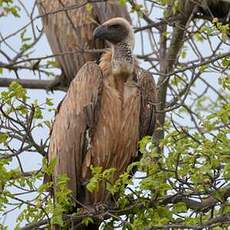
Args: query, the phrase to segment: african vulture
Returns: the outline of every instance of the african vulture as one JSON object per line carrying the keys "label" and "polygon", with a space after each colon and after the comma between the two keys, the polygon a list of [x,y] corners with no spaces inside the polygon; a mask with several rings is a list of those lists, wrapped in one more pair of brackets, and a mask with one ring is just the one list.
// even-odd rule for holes
{"label": "african vulture", "polygon": [[85,205],[93,206],[100,202],[103,203],[109,203],[110,198],[108,194],[105,190],[105,186],[101,184],[98,192],[91,193],[87,192],[85,186],[91,175],[90,165],[100,166],[104,169],[112,168],[116,169],[113,179],[117,179],[119,175],[123,173],[136,156],[138,146],[138,142],[143,135],[152,134],[154,125],[153,119],[154,111],[154,103],[156,103],[156,87],[152,76],[138,66],[133,54],[134,42],[134,36],[131,26],[128,21],[120,17],[116,17],[109,20],[96,28],[94,32],[94,37],[98,39],[103,39],[111,42],[111,48],[104,52],[100,60],[99,65],[94,62],[87,62],[79,71],[74,79],[71,83],[66,95],[62,102],[56,115],[51,134],[48,155],[49,160],[56,159],[57,161],[52,177],[54,184],[54,194],[57,175],[66,174],[69,178],[68,186],[74,198],[73,203],[76,199]]}
{"label": "african vulture", "polygon": [[56,54],[64,54],[56,57],[62,69],[65,77],[61,83],[68,87],[71,81],[82,66],[88,61],[94,61],[100,58],[100,53],[91,51],[93,49],[101,49],[106,47],[104,41],[94,41],[92,34],[97,25],[102,23],[110,18],[117,17],[123,17],[130,21],[131,21],[129,14],[125,6],[121,6],[118,0],[111,0],[94,2],[86,4],[88,0],[38,0],[38,8],[39,12],[42,17],[43,26],[53,53]]}
{"label": "african vulture", "polygon": [[201,13],[201,16],[205,16],[203,17],[208,20],[213,21],[214,18],[218,18],[218,20],[224,24],[229,24],[230,22],[230,1],[228,0],[199,0],[198,7],[198,13]]}

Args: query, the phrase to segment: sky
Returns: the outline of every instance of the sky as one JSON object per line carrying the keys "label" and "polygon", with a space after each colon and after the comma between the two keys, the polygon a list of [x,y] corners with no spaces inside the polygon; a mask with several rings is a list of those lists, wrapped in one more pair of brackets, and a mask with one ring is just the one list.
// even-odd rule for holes
{"label": "sky", "polygon": [[[28,18],[23,10],[22,12],[21,18],[16,18],[12,16],[0,18],[0,31],[3,36],[10,34],[16,30],[21,26],[26,24],[28,22]],[[28,93],[32,101],[36,99],[40,101],[45,101],[45,97],[50,97],[54,98],[54,102],[56,106],[60,102],[64,95],[64,93],[59,91],[52,92],[47,92],[44,90],[28,90]],[[41,158],[39,155],[26,153],[22,155],[22,160],[24,168],[29,171],[41,168]],[[51,51],[48,44],[47,40],[44,35],[37,45],[35,50],[32,56],[45,56],[51,54]],[[17,210],[9,214],[6,218],[0,216],[0,223],[8,224],[9,230],[13,230],[15,225],[15,220],[20,211],[21,210]],[[19,50],[20,41],[18,36],[14,36],[7,41],[12,46],[16,49]],[[35,137],[39,139],[44,136],[48,136],[49,130],[47,129],[40,129],[35,133]],[[141,39],[139,35],[136,39],[135,53],[141,53],[141,48],[140,44]],[[5,45],[0,45],[0,49],[2,49],[13,56],[13,52],[8,49]],[[49,112],[47,111],[44,116],[48,119],[53,119],[54,115],[53,112]],[[32,8],[34,1],[25,1],[27,7],[30,12],[31,7]],[[24,71],[22,73],[25,78],[31,78],[31,72]],[[148,50],[151,50],[149,43],[146,43],[144,47],[145,50],[148,54]],[[205,44],[201,48],[201,52],[205,53],[206,51],[208,54],[208,50],[205,48]],[[40,20],[36,21],[38,28],[42,28]],[[7,77],[11,75],[8,71],[5,71],[3,75]],[[13,162],[9,167],[15,167],[16,163],[17,162]],[[199,91],[203,86],[198,84],[197,90]],[[188,120],[183,118],[182,124],[183,122],[187,124]],[[191,52],[188,58],[192,58],[193,54]],[[1,59],[1,55],[0,57],[0,61],[6,61]],[[35,14],[37,16],[37,9]],[[147,67],[145,64],[142,66]],[[27,34],[30,34],[29,30]],[[217,81],[215,84],[217,85]]]}

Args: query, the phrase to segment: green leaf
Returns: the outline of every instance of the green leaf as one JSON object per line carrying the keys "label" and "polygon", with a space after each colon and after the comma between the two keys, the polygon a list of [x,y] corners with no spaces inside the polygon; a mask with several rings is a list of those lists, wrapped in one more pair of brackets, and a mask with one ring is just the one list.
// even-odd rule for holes
{"label": "green leaf", "polygon": [[99,179],[95,177],[91,177],[93,178],[90,178],[89,182],[86,187],[87,187],[87,190],[91,192],[98,191],[99,189]]}
{"label": "green leaf", "polygon": [[49,163],[46,158],[43,158],[43,170],[47,175],[51,175],[54,169],[57,162],[56,158],[54,159],[49,160]]}
{"label": "green leaf", "polygon": [[125,6],[126,2],[126,0],[119,0],[119,4],[122,6]]}
{"label": "green leaf", "polygon": [[[55,60],[48,60],[47,62],[47,66],[51,66],[55,68],[60,68],[60,64]],[[87,6],[90,5],[92,5],[88,3]]]}
{"label": "green leaf", "polygon": [[91,223],[93,223],[94,222],[92,217],[85,217],[83,218],[81,223],[87,226]]}
{"label": "green leaf", "polygon": [[182,202],[177,202],[179,203],[174,204],[174,212],[177,213],[186,212],[187,210],[187,209],[186,205]]}
{"label": "green leaf", "polygon": [[45,101],[46,105],[51,106],[53,106],[55,104],[51,101],[53,101],[53,98],[46,98],[46,103]]}
{"label": "green leaf", "polygon": [[6,142],[8,138],[8,134],[4,133],[0,133],[0,143],[5,143]]}
{"label": "green leaf", "polygon": [[86,6],[86,11],[91,14],[93,9],[93,5],[91,3],[87,3]]}
{"label": "green leaf", "polygon": [[20,14],[18,13],[19,9],[18,7],[12,7],[8,9],[10,10],[9,11],[16,17],[20,17]]}

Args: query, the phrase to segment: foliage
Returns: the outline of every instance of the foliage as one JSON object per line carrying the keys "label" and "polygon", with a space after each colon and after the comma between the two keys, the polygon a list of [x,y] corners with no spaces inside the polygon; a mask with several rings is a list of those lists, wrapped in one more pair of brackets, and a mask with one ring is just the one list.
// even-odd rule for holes
{"label": "foliage", "polygon": [[[137,17],[137,24],[134,23],[140,49],[137,52],[137,59],[157,78],[159,103],[155,105],[157,114],[156,130],[153,136],[144,137],[139,143],[141,157],[139,161],[131,163],[126,172],[115,180],[116,169],[103,169],[97,165],[91,166],[92,175],[86,187],[91,192],[95,192],[103,183],[114,201],[113,205],[104,204],[94,210],[77,209],[70,215],[72,196],[67,187],[68,179],[64,175],[45,184],[41,183],[44,175],[50,177],[57,161],[47,162],[48,132],[52,125],[48,113],[54,114],[54,95],[49,95],[45,98],[32,98],[30,89],[39,86],[47,91],[50,77],[57,75],[58,64],[53,55],[36,56],[36,50],[42,35],[35,21],[39,18],[35,15],[32,7],[27,26],[22,26],[15,32],[1,39],[0,86],[5,87],[0,94],[0,213],[4,216],[9,216],[15,209],[20,211],[15,228],[20,229],[27,222],[27,229],[32,229],[36,226],[49,227],[53,224],[68,226],[77,220],[86,225],[96,220],[101,222],[101,228],[108,229],[115,227],[125,229],[228,229],[230,215],[229,201],[230,191],[229,118],[230,110],[229,95],[230,81],[229,68],[230,64],[229,41],[229,24],[215,17],[209,20],[200,13],[194,15],[195,1],[177,1],[167,0],[145,1],[120,0],[120,5],[129,4],[133,17]],[[9,20],[14,16],[17,21],[25,10],[24,5],[18,4],[11,0],[0,0],[1,16]],[[27,167],[28,159],[36,155],[38,163],[30,172]],[[9,47],[8,41],[16,35],[21,47]],[[55,182],[56,197],[54,200],[48,191],[52,190]],[[92,10],[92,4],[86,4],[89,14]],[[10,76],[7,86],[4,82],[6,76]],[[2,220],[1,228],[7,229]],[[28,75],[33,77],[28,80]]]}
{"label": "foliage", "polygon": [[[33,154],[38,153],[44,156],[46,152],[47,144],[47,140],[39,142],[39,141],[35,136],[35,131],[46,126],[48,121],[43,117],[43,111],[48,109],[53,105],[48,98],[45,103],[39,104],[37,100],[31,102],[29,97],[27,95],[27,91],[21,85],[16,82],[12,82],[7,89],[1,92],[0,97],[0,113],[1,117],[0,121],[1,125],[0,134],[0,170],[1,192],[0,198],[2,202],[0,206],[1,212],[4,213],[7,207],[7,204],[11,204],[15,208],[19,208],[23,210],[21,214],[18,217],[18,224],[25,220],[28,222],[35,222],[49,215],[44,210],[44,200],[49,199],[43,190],[39,191],[40,189],[37,181],[42,179],[43,175],[43,170],[41,169],[28,172],[24,171],[23,163],[20,157]],[[22,197],[27,194],[32,194],[32,199],[34,202],[25,201]],[[17,159],[18,166],[14,168],[15,162]]]}
{"label": "foliage", "polygon": [[11,14],[16,17],[20,17],[20,8],[18,6],[14,5],[14,1],[12,0],[0,0],[0,17],[4,16],[8,16],[6,15]]}

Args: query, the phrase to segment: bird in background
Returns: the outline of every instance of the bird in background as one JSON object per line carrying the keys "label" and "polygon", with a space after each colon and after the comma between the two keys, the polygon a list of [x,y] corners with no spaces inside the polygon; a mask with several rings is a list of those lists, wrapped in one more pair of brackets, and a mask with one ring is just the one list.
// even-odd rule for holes
{"label": "bird in background", "polygon": [[[152,134],[154,127],[154,105],[157,101],[156,96],[156,88],[154,80],[150,74],[139,67],[133,53],[134,43],[134,36],[131,25],[126,19],[120,17],[116,17],[106,21],[95,29],[93,34],[94,38],[108,41],[112,47],[102,54],[99,64],[90,61],[83,65],[71,83],[66,95],[57,112],[50,137],[50,143],[48,153],[48,160],[56,159],[56,164],[52,176],[52,180],[54,184],[54,198],[58,175],[67,175],[69,179],[67,186],[72,192],[72,202],[74,207],[82,208],[78,206],[80,204],[91,209],[97,207],[98,204],[112,204],[111,196],[106,190],[104,182],[100,182],[98,191],[92,192],[87,191],[86,186],[91,176],[90,165],[103,167],[103,170],[115,167],[115,172],[111,180],[112,183],[126,170],[128,165],[137,157],[138,147],[138,141],[145,135]],[[83,227],[80,229],[98,229],[97,223],[92,225]]]}
{"label": "bird in background", "polygon": [[[219,29],[217,25],[217,22],[219,22],[223,24],[224,25],[229,25],[229,30],[230,28],[230,0],[199,0],[197,3],[197,7],[195,13],[195,17],[198,16],[202,18],[206,19],[214,23],[217,27]],[[230,39],[230,31],[228,31],[228,36]]]}
{"label": "bird in background", "polygon": [[230,1],[228,0],[200,0],[202,1],[198,1],[198,11],[208,18],[207,19],[212,21],[215,17],[219,19],[221,21],[225,23],[229,23],[230,21]]}

